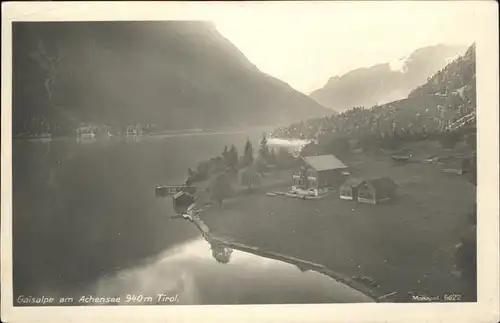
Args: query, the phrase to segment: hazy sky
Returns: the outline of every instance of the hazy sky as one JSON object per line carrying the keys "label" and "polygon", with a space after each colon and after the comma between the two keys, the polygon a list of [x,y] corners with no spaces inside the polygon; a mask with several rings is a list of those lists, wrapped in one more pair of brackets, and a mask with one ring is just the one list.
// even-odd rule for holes
{"label": "hazy sky", "polygon": [[[260,70],[285,81],[298,90],[308,93],[323,86],[330,77],[348,72],[353,69],[396,60],[420,47],[442,43],[470,45],[474,41],[489,41],[488,34],[492,28],[497,28],[490,14],[497,9],[495,1],[338,1],[280,1],[238,2],[232,1],[204,2],[127,2],[120,5],[116,2],[41,2],[36,5],[45,9],[11,12],[10,16],[39,19],[42,14],[50,20],[51,14],[64,20],[74,17],[78,20],[93,17],[98,20],[126,19],[145,20],[207,20],[215,23],[219,31],[242,51]],[[24,3],[18,2],[15,6],[22,7]]]}
{"label": "hazy sky", "polygon": [[214,10],[211,16],[219,31],[242,51],[260,70],[285,81],[298,90],[308,93],[324,85],[331,76],[342,74],[352,69],[395,60],[410,53],[420,47],[441,43],[471,44],[476,38],[478,16],[470,2],[437,1],[387,2],[313,2],[251,3],[229,6],[223,10]]}

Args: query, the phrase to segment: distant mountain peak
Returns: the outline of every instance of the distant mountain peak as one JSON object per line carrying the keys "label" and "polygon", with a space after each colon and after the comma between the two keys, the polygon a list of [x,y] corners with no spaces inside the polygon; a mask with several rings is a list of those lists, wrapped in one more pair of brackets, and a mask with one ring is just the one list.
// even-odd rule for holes
{"label": "distant mountain peak", "polygon": [[467,97],[473,100],[465,100],[473,102],[475,101],[475,80],[476,76],[475,59],[475,44],[471,44],[467,49],[463,55],[460,55],[454,59],[443,68],[429,78],[426,83],[414,89],[408,96],[411,98],[426,96],[440,96],[447,97],[454,94],[458,95],[462,98]]}
{"label": "distant mountain peak", "polygon": [[426,82],[426,79],[465,52],[467,46],[438,44],[420,48],[407,55],[391,61],[374,65],[370,67],[363,67],[352,70],[344,74],[331,77],[323,88],[311,92],[310,96],[323,105],[338,111],[343,111],[354,106],[371,106],[404,98],[416,87]]}
{"label": "distant mountain peak", "polygon": [[406,70],[406,64],[408,57],[406,56],[404,56],[390,62],[389,63],[390,69],[395,72],[400,72],[404,73]]}
{"label": "distant mountain peak", "polygon": [[[313,119],[306,122],[277,129],[273,132],[277,137],[281,136],[287,138],[294,137],[313,138],[322,132],[326,143],[335,138],[354,138],[367,144],[364,149],[382,148],[386,147],[392,149],[397,147],[397,142],[401,143],[407,140],[421,140],[428,139],[430,135],[438,135],[461,129],[470,134],[476,129],[476,69],[475,48],[474,43],[461,55],[432,75],[428,77],[426,82],[412,90],[407,98],[394,100],[371,108],[354,107],[341,113],[339,119],[335,116],[329,118]],[[468,140],[476,137],[467,135]]]}

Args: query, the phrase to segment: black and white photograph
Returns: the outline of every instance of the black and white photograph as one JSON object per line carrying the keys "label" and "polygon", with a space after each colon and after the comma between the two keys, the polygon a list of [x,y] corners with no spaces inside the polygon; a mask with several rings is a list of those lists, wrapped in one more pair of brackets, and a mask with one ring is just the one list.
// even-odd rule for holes
{"label": "black and white photograph", "polygon": [[[248,2],[152,3],[148,10],[127,10],[126,4],[100,3],[42,4],[22,14],[2,8],[3,19],[9,11],[9,43],[2,46],[2,314],[38,308],[114,308],[169,309],[194,305],[245,305],[426,304],[454,304],[455,308],[484,305],[484,320],[498,314],[498,266],[498,38],[494,37],[498,15],[495,2],[481,1],[341,1]],[[8,54],[9,70],[4,69],[4,53]]]}

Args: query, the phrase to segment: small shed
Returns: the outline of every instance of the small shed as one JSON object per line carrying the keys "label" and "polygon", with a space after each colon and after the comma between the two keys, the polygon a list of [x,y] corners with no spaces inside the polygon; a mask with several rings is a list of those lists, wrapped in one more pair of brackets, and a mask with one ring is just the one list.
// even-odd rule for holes
{"label": "small shed", "polygon": [[173,196],[173,206],[176,213],[177,214],[186,214],[188,211],[189,207],[195,203],[195,197],[191,194],[187,192],[181,191],[180,191]]}
{"label": "small shed", "polygon": [[387,177],[381,177],[362,181],[357,187],[357,191],[358,201],[363,203],[376,204],[389,200],[395,197],[398,186],[395,182],[391,179]]}
{"label": "small shed", "polygon": [[363,180],[356,178],[349,178],[341,185],[340,190],[340,198],[345,200],[349,200],[356,201],[357,199],[358,191],[358,187],[363,181]]}
{"label": "small shed", "polygon": [[454,174],[461,175],[469,171],[472,165],[472,159],[470,158],[451,158],[453,159],[446,160],[444,164],[444,169],[442,170],[446,173],[450,173]]}

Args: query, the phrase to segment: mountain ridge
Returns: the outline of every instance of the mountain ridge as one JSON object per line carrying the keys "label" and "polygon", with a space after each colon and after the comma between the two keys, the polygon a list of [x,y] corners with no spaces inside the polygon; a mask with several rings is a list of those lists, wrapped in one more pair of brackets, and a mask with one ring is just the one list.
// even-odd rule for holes
{"label": "mountain ridge", "polygon": [[422,139],[432,135],[442,135],[448,133],[450,125],[462,120],[458,128],[465,132],[475,129],[476,93],[476,71],[475,44],[471,44],[464,53],[428,78],[427,82],[413,89],[407,97],[381,105],[375,105],[371,107],[353,107],[339,114],[324,118],[314,118],[306,121],[275,129],[272,137],[281,138],[297,138],[312,139],[320,137],[332,138],[347,138],[365,141],[367,149],[375,147],[377,142],[388,144],[396,139],[409,140]]}
{"label": "mountain ridge", "polygon": [[171,22],[88,22],[13,23],[13,134],[50,133],[57,135],[71,134],[80,124],[107,124],[120,129],[130,124],[152,124],[161,129],[202,128],[285,124],[300,119],[330,114],[330,110],[283,82],[263,73],[251,62],[228,40],[219,33],[213,23],[193,21]]}
{"label": "mountain ridge", "polygon": [[341,75],[335,75],[328,80],[324,87],[311,92],[309,95],[321,104],[339,112],[344,111],[354,106],[372,106],[376,104],[382,104],[407,97],[411,90],[426,82],[427,78],[446,65],[451,57],[456,57],[466,51],[467,46],[438,44],[419,48],[406,57],[402,57],[397,61],[380,63],[372,66],[355,69]]}

